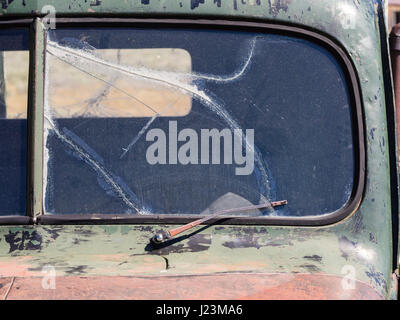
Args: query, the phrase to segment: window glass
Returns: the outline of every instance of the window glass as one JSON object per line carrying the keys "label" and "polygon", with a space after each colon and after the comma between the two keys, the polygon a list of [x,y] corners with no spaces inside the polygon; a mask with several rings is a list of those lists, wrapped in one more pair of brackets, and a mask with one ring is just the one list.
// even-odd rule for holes
{"label": "window glass", "polygon": [[[156,112],[161,116],[183,116],[189,113],[191,106],[191,97],[181,91],[138,78],[134,80],[130,74],[117,69],[113,72],[112,66],[121,66],[175,73],[191,73],[191,59],[188,51],[177,48],[127,49],[95,49],[85,44],[90,51],[81,58],[83,63],[85,58],[94,58],[96,62],[103,61],[111,65],[103,65],[105,73],[100,74],[101,78],[96,78],[93,74],[84,72],[76,63],[71,65],[67,61],[50,56],[50,62],[48,71],[51,76],[51,81],[48,88],[49,92],[49,103],[52,109],[52,113],[58,117],[68,118],[87,117],[152,117]],[[68,39],[61,43],[73,47],[75,41]],[[50,44],[49,50],[60,50]],[[171,108],[164,108],[165,105],[171,105]]]}
{"label": "window glass", "polygon": [[27,114],[29,59],[29,49],[28,31],[24,29],[4,29],[0,31],[0,148],[0,216],[9,215],[24,215],[26,207],[26,161],[27,139]]}
{"label": "window glass", "polygon": [[330,52],[313,42],[295,37],[257,32],[228,30],[156,28],[59,28],[50,30],[46,50],[45,165],[45,212],[51,214],[209,214],[218,210],[282,200],[289,201],[285,206],[245,212],[237,215],[318,216],[340,209],[349,199],[352,191],[355,168],[350,99],[343,70]]}

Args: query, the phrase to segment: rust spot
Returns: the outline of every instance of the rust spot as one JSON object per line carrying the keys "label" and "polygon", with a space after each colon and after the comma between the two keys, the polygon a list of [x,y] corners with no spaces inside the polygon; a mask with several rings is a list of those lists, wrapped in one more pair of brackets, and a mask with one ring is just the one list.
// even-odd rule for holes
{"label": "rust spot", "polygon": [[31,256],[25,256],[23,257],[17,257],[7,258],[7,261],[0,261],[0,277],[17,276],[22,276],[20,277],[29,276],[41,275],[40,270],[38,273],[36,270],[32,270],[29,268],[33,267],[29,263],[32,258]]}

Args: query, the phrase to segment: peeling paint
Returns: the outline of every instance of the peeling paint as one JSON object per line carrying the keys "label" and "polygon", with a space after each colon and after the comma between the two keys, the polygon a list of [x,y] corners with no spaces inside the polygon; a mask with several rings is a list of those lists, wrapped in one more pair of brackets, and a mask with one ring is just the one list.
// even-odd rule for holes
{"label": "peeling paint", "polygon": [[291,0],[268,0],[269,5],[270,9],[270,14],[274,16],[275,18],[279,13],[280,11],[287,12]]}
{"label": "peeling paint", "polygon": [[9,254],[17,250],[41,250],[42,238],[35,230],[31,232],[27,231],[17,231],[13,232],[10,230],[8,234],[4,236],[5,240],[9,245]]}

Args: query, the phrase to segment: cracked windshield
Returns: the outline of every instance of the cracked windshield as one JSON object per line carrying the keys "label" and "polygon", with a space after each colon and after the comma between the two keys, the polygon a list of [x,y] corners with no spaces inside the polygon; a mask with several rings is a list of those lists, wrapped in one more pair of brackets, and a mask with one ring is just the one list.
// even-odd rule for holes
{"label": "cracked windshield", "polygon": [[178,215],[193,214],[207,215],[220,210],[274,202],[285,199],[288,203],[283,206],[261,208],[233,214],[248,216],[315,216],[331,213],[345,206],[352,194],[355,168],[352,128],[351,99],[342,67],[331,53],[317,44],[304,39],[276,34],[219,29],[136,28],[72,28],[49,30],[46,48],[45,127],[44,160],[44,201],[46,214],[128,214],[135,215],[174,214]]}

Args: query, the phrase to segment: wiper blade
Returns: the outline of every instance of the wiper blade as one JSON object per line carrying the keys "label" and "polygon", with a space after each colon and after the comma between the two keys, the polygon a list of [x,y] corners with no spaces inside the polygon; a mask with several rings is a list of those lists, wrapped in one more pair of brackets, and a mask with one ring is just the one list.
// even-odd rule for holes
{"label": "wiper blade", "polygon": [[227,209],[222,210],[217,212],[213,214],[200,219],[194,221],[182,226],[168,230],[160,232],[153,236],[151,240],[154,244],[159,244],[174,237],[179,234],[192,228],[198,225],[221,215],[235,212],[246,211],[256,209],[286,205],[289,202],[286,200],[280,200],[282,201],[277,201],[263,204],[237,208]]}

